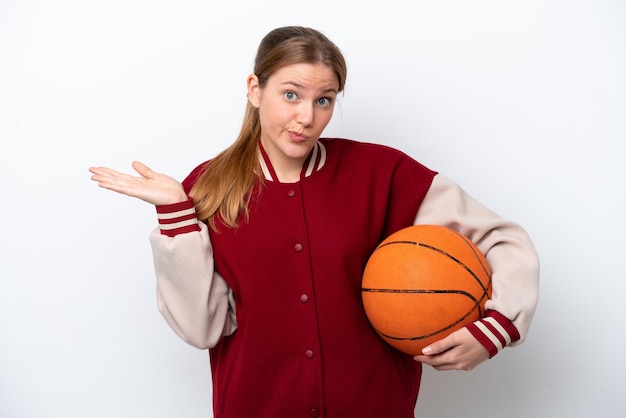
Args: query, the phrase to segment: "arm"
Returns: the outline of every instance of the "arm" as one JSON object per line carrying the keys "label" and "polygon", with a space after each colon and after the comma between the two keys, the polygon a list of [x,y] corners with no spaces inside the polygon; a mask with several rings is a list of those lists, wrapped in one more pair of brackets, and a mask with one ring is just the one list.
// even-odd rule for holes
{"label": "arm", "polygon": [[[461,364],[450,359],[439,359],[431,365],[442,368],[458,368],[471,369],[484,360],[492,357],[505,347],[517,345],[525,340],[536,306],[538,298],[539,260],[533,245],[526,232],[516,223],[503,219],[485,207],[463,191],[458,185],[439,173],[435,178],[416,216],[415,224],[438,224],[452,228],[467,236],[476,244],[486,257],[492,270],[492,298],[486,302],[487,317],[459,331],[425,349],[425,353],[440,355],[446,351],[465,343],[473,354],[466,357]],[[427,356],[416,356],[417,360],[431,364],[434,358]],[[480,343],[482,350],[475,346],[476,341]]]}
{"label": "arm", "polygon": [[170,205],[157,206],[160,227],[153,231],[150,235],[157,281],[157,296],[158,308],[166,321],[178,336],[191,345],[201,349],[214,347],[221,337],[232,334],[236,329],[235,303],[232,291],[221,276],[214,270],[213,253],[207,226],[196,218],[192,200]]}
{"label": "arm", "polygon": [[156,206],[159,219],[159,226],[150,236],[157,279],[157,300],[159,309],[168,323],[177,334],[188,343],[199,348],[213,347],[223,335],[228,335],[236,330],[235,305],[231,290],[223,279],[214,269],[212,248],[207,227],[197,220],[193,203],[187,196],[181,183],[170,177],[153,171],[140,162],[133,162],[133,167],[140,176],[134,176],[118,172],[106,167],[90,167],[91,179],[98,183],[100,187],[143,200]]}

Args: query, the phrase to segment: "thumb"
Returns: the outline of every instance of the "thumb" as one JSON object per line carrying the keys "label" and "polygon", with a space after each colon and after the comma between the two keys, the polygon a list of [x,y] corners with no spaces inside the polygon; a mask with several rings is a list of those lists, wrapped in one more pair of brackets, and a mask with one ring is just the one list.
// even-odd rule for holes
{"label": "thumb", "polygon": [[437,341],[427,346],[422,349],[422,354],[427,355],[433,355],[440,354],[444,352],[453,347],[451,340],[449,336],[445,338]]}
{"label": "thumb", "polygon": [[139,174],[143,177],[149,179],[153,176],[153,172],[149,167],[142,163],[138,161],[133,161],[132,164],[133,169]]}

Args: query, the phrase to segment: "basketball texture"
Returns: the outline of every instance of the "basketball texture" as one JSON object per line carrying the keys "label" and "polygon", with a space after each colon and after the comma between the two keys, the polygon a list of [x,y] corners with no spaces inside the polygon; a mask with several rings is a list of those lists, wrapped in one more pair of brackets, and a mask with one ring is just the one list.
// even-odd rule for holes
{"label": "basketball texture", "polygon": [[364,308],[371,325],[386,342],[399,350],[412,355],[421,354],[422,348],[483,317],[485,301],[491,297],[491,271],[484,256],[472,241],[463,235],[449,228],[435,225],[416,225],[401,230],[391,235],[378,246],[368,260],[362,279],[362,296]]}

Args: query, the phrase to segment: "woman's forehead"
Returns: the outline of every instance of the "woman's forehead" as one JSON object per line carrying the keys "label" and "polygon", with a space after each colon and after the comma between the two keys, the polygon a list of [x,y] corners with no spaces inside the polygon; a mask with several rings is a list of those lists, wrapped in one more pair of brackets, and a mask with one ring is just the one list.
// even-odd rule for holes
{"label": "woman's forehead", "polygon": [[274,83],[283,84],[289,84],[303,88],[319,90],[337,91],[339,86],[338,76],[332,68],[322,63],[299,63],[287,65],[282,67],[271,75],[269,81]]}

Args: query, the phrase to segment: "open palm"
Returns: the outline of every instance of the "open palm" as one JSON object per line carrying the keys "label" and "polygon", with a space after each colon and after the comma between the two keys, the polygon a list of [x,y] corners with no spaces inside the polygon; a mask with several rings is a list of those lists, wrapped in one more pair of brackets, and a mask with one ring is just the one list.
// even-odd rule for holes
{"label": "open palm", "polygon": [[89,171],[93,174],[91,179],[97,182],[100,187],[143,200],[154,205],[162,205],[176,203],[186,200],[187,196],[180,182],[169,176],[155,172],[141,162],[134,161],[131,166],[141,176],[135,176],[122,173],[106,167],[90,167]]}

